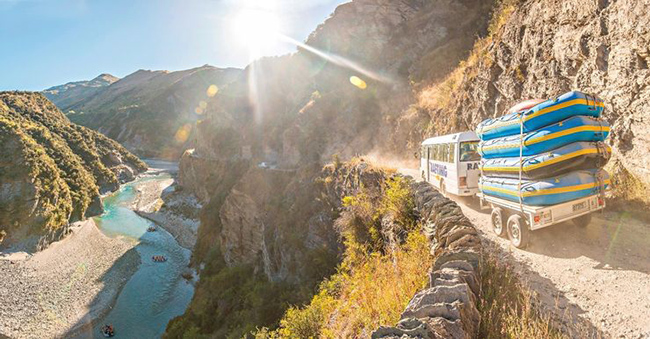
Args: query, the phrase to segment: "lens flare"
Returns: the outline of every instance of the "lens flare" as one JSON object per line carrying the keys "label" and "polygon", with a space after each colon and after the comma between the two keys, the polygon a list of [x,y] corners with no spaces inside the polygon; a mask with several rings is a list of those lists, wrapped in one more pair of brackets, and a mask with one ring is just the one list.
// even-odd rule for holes
{"label": "lens flare", "polygon": [[351,76],[350,78],[350,82],[355,86],[363,90],[367,88],[367,85],[365,81],[360,78],[356,76]]}
{"label": "lens flare", "polygon": [[178,144],[183,143],[188,140],[192,127],[190,123],[184,125],[178,129],[175,135],[175,140]]}
{"label": "lens flare", "polygon": [[352,70],[361,74],[371,79],[385,83],[393,83],[394,81],[392,78],[386,75],[371,71],[348,59],[335,54],[322,51],[312,46],[306,44],[284,35],[280,34],[282,40],[295,45],[304,50],[320,57],[339,66]]}
{"label": "lens flare", "polygon": [[219,90],[217,86],[213,84],[209,86],[206,92],[207,96],[209,97],[213,97],[217,94]]}

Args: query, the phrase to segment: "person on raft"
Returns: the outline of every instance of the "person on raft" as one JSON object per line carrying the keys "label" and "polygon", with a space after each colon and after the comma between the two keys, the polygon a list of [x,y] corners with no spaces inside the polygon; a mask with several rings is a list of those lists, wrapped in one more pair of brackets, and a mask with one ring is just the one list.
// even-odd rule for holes
{"label": "person on raft", "polygon": [[114,329],[112,325],[106,324],[102,327],[102,329],[101,330],[104,335],[108,337],[110,337],[114,336]]}

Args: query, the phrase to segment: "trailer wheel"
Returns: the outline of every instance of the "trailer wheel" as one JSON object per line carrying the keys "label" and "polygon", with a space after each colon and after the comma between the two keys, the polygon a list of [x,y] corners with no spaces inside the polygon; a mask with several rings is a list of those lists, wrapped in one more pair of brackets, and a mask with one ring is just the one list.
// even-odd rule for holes
{"label": "trailer wheel", "polygon": [[530,232],[526,223],[522,217],[518,214],[514,214],[509,217],[507,223],[508,235],[513,246],[517,248],[524,248],[527,246],[530,236]]}
{"label": "trailer wheel", "polygon": [[500,237],[504,235],[504,228],[505,230],[503,218],[504,214],[501,208],[497,207],[495,207],[494,209],[493,207],[491,214],[491,218],[492,228],[495,234]]}
{"label": "trailer wheel", "polygon": [[573,223],[577,226],[583,228],[587,226],[588,226],[591,221],[592,217],[592,214],[586,214],[572,219]]}

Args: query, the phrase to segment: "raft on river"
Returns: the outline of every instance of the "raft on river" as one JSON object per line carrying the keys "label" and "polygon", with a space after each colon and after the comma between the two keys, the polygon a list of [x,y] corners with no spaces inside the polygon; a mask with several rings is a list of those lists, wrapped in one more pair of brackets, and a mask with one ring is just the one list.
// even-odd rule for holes
{"label": "raft on river", "polygon": [[538,155],[569,144],[582,141],[591,142],[604,141],[608,135],[610,130],[609,124],[605,121],[591,117],[585,116],[575,116],[554,124],[539,129],[535,131],[522,136],[518,135],[513,135],[480,142],[478,151],[484,159],[500,158],[507,157],[519,157],[521,148],[521,156],[527,156]]}
{"label": "raft on river", "polygon": [[604,107],[603,101],[595,97],[580,92],[574,91],[563,94],[557,97],[538,104],[530,108],[524,106],[524,109],[497,118],[485,120],[478,125],[476,131],[479,136],[483,141],[513,135],[520,135],[522,127],[519,125],[523,122],[523,133],[526,133],[537,130],[545,126],[556,123],[574,116],[583,116],[600,117]]}
{"label": "raft on river", "polygon": [[[601,142],[575,142],[539,155],[526,156],[522,158],[521,175],[522,179],[539,179],[547,177],[553,177],[577,170],[584,170],[596,168],[602,168],[608,161],[611,156],[611,147]],[[519,178],[520,164],[520,160],[518,156],[517,157],[486,159],[483,160],[480,166],[484,176],[510,178]]]}
{"label": "raft on river", "polygon": [[483,193],[511,201],[517,202],[521,201],[524,205],[537,206],[548,206],[562,203],[586,197],[600,193],[609,186],[610,182],[609,174],[606,171],[598,169],[576,171],[560,176],[537,180],[522,180],[521,185],[521,198],[519,192],[519,180],[510,178],[481,177],[479,184],[479,188]]}

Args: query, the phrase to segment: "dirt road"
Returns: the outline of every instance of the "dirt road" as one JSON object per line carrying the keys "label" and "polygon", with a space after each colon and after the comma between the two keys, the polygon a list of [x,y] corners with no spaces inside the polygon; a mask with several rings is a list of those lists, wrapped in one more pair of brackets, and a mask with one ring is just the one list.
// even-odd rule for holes
{"label": "dirt road", "polygon": [[579,228],[569,222],[556,225],[533,232],[532,242],[524,251],[511,246],[508,240],[497,237],[491,230],[489,210],[480,211],[475,200],[457,198],[463,211],[480,230],[485,239],[494,243],[518,263],[517,268],[531,288],[539,294],[541,301],[552,309],[566,311],[562,318],[567,322],[585,319],[609,336],[619,338],[650,338],[650,225],[635,219],[629,214],[608,211],[594,215],[591,224],[585,228]]}
{"label": "dirt road", "polygon": [[[576,227],[570,221],[533,232],[530,245],[524,250],[513,248],[507,239],[500,238],[491,231],[489,210],[479,210],[478,199],[451,197],[458,202],[465,214],[480,231],[487,246],[497,250],[501,258],[511,261],[525,282],[538,293],[541,301],[549,310],[553,310],[565,324],[579,322],[594,329],[602,331],[605,337],[620,338],[650,338],[650,225],[637,219],[633,215],[610,210],[595,214],[590,225],[585,228]],[[413,175],[413,170],[399,170],[403,173]]]}

